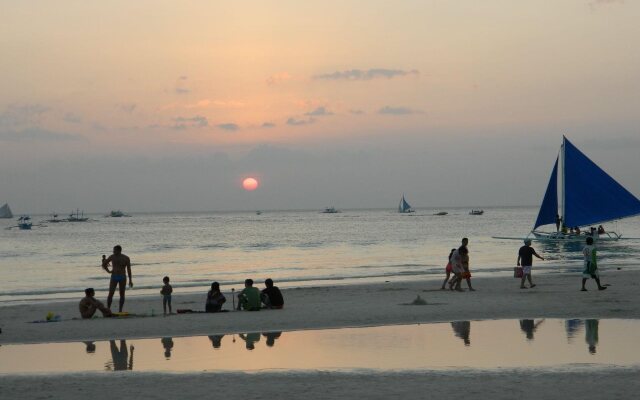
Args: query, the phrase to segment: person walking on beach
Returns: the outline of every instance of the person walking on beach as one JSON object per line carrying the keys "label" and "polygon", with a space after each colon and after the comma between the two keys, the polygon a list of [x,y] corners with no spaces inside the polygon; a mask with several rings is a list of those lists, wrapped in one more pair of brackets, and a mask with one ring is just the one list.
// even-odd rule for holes
{"label": "person walking on beach", "polygon": [[462,238],[462,244],[461,248],[464,248],[464,251],[460,252],[463,270],[462,275],[462,279],[463,277],[466,281],[470,292],[471,291],[475,291],[471,284],[471,275],[469,267],[469,253],[467,245],[468,245],[468,238]]}
{"label": "person walking on beach", "polygon": [[601,284],[597,267],[597,261],[596,248],[593,244],[594,241],[592,237],[587,237],[586,241],[586,245],[583,249],[584,262],[584,266],[582,276],[582,286],[581,291],[587,291],[585,286],[586,282],[589,278],[593,278],[597,284],[598,290],[604,290],[608,288],[601,285]]}
{"label": "person walking on beach", "polygon": [[252,279],[245,279],[245,288],[238,295],[239,304],[238,305],[238,310],[242,309],[248,311],[259,311],[261,306],[261,299],[260,292],[257,288],[253,287],[253,283],[254,283]]}
{"label": "person walking on beach", "polygon": [[544,258],[538,255],[535,251],[531,246],[531,239],[524,239],[524,245],[519,249],[517,261],[517,266],[522,266],[523,270],[523,274],[520,287],[522,289],[526,289],[525,280],[528,279],[529,283],[529,287],[532,288],[537,285],[533,284],[531,276],[533,255],[534,256],[544,261]]}
{"label": "person walking on beach", "polygon": [[164,284],[160,292],[162,296],[163,300],[163,311],[164,315],[167,315],[167,305],[169,310],[169,314],[173,313],[172,312],[171,299],[172,291],[172,287],[169,283],[171,279],[166,275],[163,279]]}
{"label": "person walking on beach", "polygon": [[103,317],[111,317],[112,313],[110,309],[104,306],[103,303],[96,299],[95,298],[95,292],[93,288],[86,288],[85,291],[85,297],[80,300],[79,305],[79,311],[83,319],[91,319],[97,310],[101,310]]}
{"label": "person walking on beach", "polygon": [[[129,285],[132,289],[133,285],[131,271],[131,265],[130,258],[122,253],[122,248],[119,244],[113,247],[113,254],[107,258],[103,258],[102,265],[103,269],[111,274],[107,303],[107,307],[111,308],[114,293],[117,285],[118,286],[120,295],[119,306],[119,311],[122,312],[125,301],[125,293],[128,274]],[[111,270],[107,267],[110,263],[112,267]]]}
{"label": "person walking on beach", "polygon": [[452,272],[454,276],[449,282],[450,290],[462,291],[461,284],[463,277],[464,270],[463,265],[463,256],[468,254],[468,250],[465,246],[461,246],[454,251],[451,257],[452,268]]}
{"label": "person walking on beach", "polygon": [[442,285],[441,290],[445,290],[445,287],[449,280],[452,273],[452,264],[451,259],[453,254],[456,250],[455,248],[451,249],[450,253],[447,260],[448,260],[445,270],[446,274],[446,277]]}

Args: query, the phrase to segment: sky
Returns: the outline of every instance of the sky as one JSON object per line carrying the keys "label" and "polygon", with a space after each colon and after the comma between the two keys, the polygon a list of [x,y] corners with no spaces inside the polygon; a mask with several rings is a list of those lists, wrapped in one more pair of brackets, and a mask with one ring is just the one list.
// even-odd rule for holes
{"label": "sky", "polygon": [[[640,23],[640,2],[629,0],[482,0],[404,0],[244,1],[240,2],[139,0],[110,2],[0,0],[0,204],[8,202],[16,213],[50,213],[78,209],[103,213],[116,208],[128,211],[190,211],[342,208],[396,208],[403,192],[415,207],[534,206],[540,204],[563,134],[634,194],[640,195],[640,115]],[[258,190],[243,191],[241,180],[250,176],[261,181]]]}

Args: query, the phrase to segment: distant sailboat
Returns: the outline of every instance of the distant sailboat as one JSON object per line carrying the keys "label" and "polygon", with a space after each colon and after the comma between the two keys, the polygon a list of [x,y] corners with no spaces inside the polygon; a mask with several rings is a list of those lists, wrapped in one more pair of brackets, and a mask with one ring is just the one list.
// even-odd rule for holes
{"label": "distant sailboat", "polygon": [[80,212],[80,210],[76,210],[75,214],[72,212],[66,220],[68,222],[84,222],[88,221],[89,217],[84,217],[84,211]]}
{"label": "distant sailboat", "polygon": [[404,195],[403,193],[401,200],[399,204],[398,211],[400,213],[410,213],[415,212],[406,200]]}
{"label": "distant sailboat", "polygon": [[[566,233],[566,228],[587,227],[640,214],[640,200],[632,194],[593,162],[563,136],[563,143],[558,157],[554,165],[552,172],[532,233],[537,240],[584,240],[585,235]],[[545,232],[536,230],[541,226],[556,223],[557,216],[560,216],[564,229],[559,232]],[[618,240],[621,236],[614,232],[607,232],[596,237],[600,240]],[[558,175],[559,163],[561,170],[561,207],[558,211]]]}
{"label": "distant sailboat", "polygon": [[1,207],[0,208],[0,218],[13,218],[13,215],[11,210],[8,204],[6,203]]}

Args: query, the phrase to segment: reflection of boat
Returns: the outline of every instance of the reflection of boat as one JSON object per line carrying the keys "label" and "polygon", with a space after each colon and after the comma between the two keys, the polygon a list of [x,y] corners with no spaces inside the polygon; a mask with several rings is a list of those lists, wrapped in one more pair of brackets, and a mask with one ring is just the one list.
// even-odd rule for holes
{"label": "reflection of boat", "polygon": [[443,216],[448,215],[448,212],[442,211],[435,213],[432,215],[437,216]]}
{"label": "reflection of boat", "polygon": [[321,212],[324,213],[339,213],[341,212],[334,207],[327,207]]}
{"label": "reflection of boat", "polygon": [[406,200],[403,193],[398,209],[398,212],[401,213],[413,213],[414,211],[407,201]]}
{"label": "reflection of boat", "polygon": [[111,214],[106,215],[106,217],[111,217],[115,218],[124,217],[129,217],[131,216],[124,213],[120,210],[113,210],[109,213]]}
{"label": "reflection of boat", "polygon": [[469,215],[483,215],[484,211],[481,209],[472,209],[469,213]]}
{"label": "reflection of boat", "polygon": [[32,226],[31,218],[27,215],[23,215],[18,218],[18,225],[17,225],[20,230],[31,230]]}
{"label": "reflection of boat", "polygon": [[[532,233],[536,239],[557,241],[576,240],[582,241],[586,236],[582,234],[567,233],[566,229],[570,227],[582,227],[595,225],[640,214],[640,201],[586,156],[564,137],[560,152],[555,162],[547,188]],[[541,226],[555,223],[559,215],[563,224],[563,229],[559,232],[545,232],[536,230]],[[614,232],[594,234],[594,238],[598,240],[618,240],[621,236]],[[561,170],[561,199],[561,206],[558,210],[558,166],[559,162]]]}
{"label": "reflection of boat", "polygon": [[88,221],[89,217],[84,217],[84,211],[81,212],[77,209],[75,213],[72,212],[66,220],[68,222],[84,222]]}
{"label": "reflection of boat", "polygon": [[0,218],[6,218],[8,219],[13,218],[13,215],[10,208],[6,202],[1,208],[0,206]]}

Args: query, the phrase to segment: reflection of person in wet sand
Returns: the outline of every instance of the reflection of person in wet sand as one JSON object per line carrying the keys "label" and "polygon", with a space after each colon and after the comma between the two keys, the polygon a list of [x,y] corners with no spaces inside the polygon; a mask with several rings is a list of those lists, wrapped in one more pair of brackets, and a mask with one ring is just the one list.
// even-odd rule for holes
{"label": "reflection of person in wet sand", "polygon": [[453,329],[455,336],[463,339],[465,346],[470,346],[470,321],[455,321],[450,323]]}
{"label": "reflection of person in wet sand", "polygon": [[256,332],[252,332],[245,335],[241,333],[240,332],[239,337],[245,341],[247,350],[253,350],[255,347],[255,343],[259,341],[260,341],[260,333]]}
{"label": "reflection of person in wet sand", "polygon": [[592,355],[596,353],[596,347],[598,343],[599,339],[599,335],[598,331],[599,325],[599,320],[595,319],[589,319],[585,321],[586,330],[585,331],[585,340],[588,345],[589,351]]}
{"label": "reflection of person in wet sand", "polygon": [[533,319],[523,319],[519,321],[520,323],[520,327],[521,329],[526,335],[527,340],[533,340],[534,338],[534,332],[537,330],[538,326],[544,322],[544,318],[536,323]]}
{"label": "reflection of person in wet sand", "polygon": [[221,342],[222,338],[226,335],[210,335],[208,337],[212,344],[212,347],[215,349],[219,349],[221,346]]}
{"label": "reflection of person in wet sand", "polygon": [[95,353],[96,349],[95,343],[92,341],[86,341],[82,342],[86,345],[86,353],[89,354]]}
{"label": "reflection of person in wet sand", "polygon": [[174,343],[172,339],[172,337],[162,337],[161,342],[165,351],[164,355],[166,359],[170,359],[171,357],[171,351],[174,345]]}
{"label": "reflection of person in wet sand", "polygon": [[568,342],[569,342],[576,336],[578,332],[581,328],[583,324],[583,321],[578,319],[573,319],[569,320],[565,320],[565,328]]}
{"label": "reflection of person in wet sand", "polygon": [[279,338],[282,334],[282,332],[266,332],[261,334],[266,338],[266,345],[269,347],[273,347],[275,343],[275,340]]}
{"label": "reflection of person in wet sand", "polygon": [[[133,344],[130,348],[130,355],[127,347],[126,340],[120,340],[120,350],[117,346],[115,340],[110,340],[110,347],[112,359],[113,369],[114,371],[125,370],[133,370],[133,359],[134,347]],[[107,365],[107,370],[111,369],[108,363]]]}

